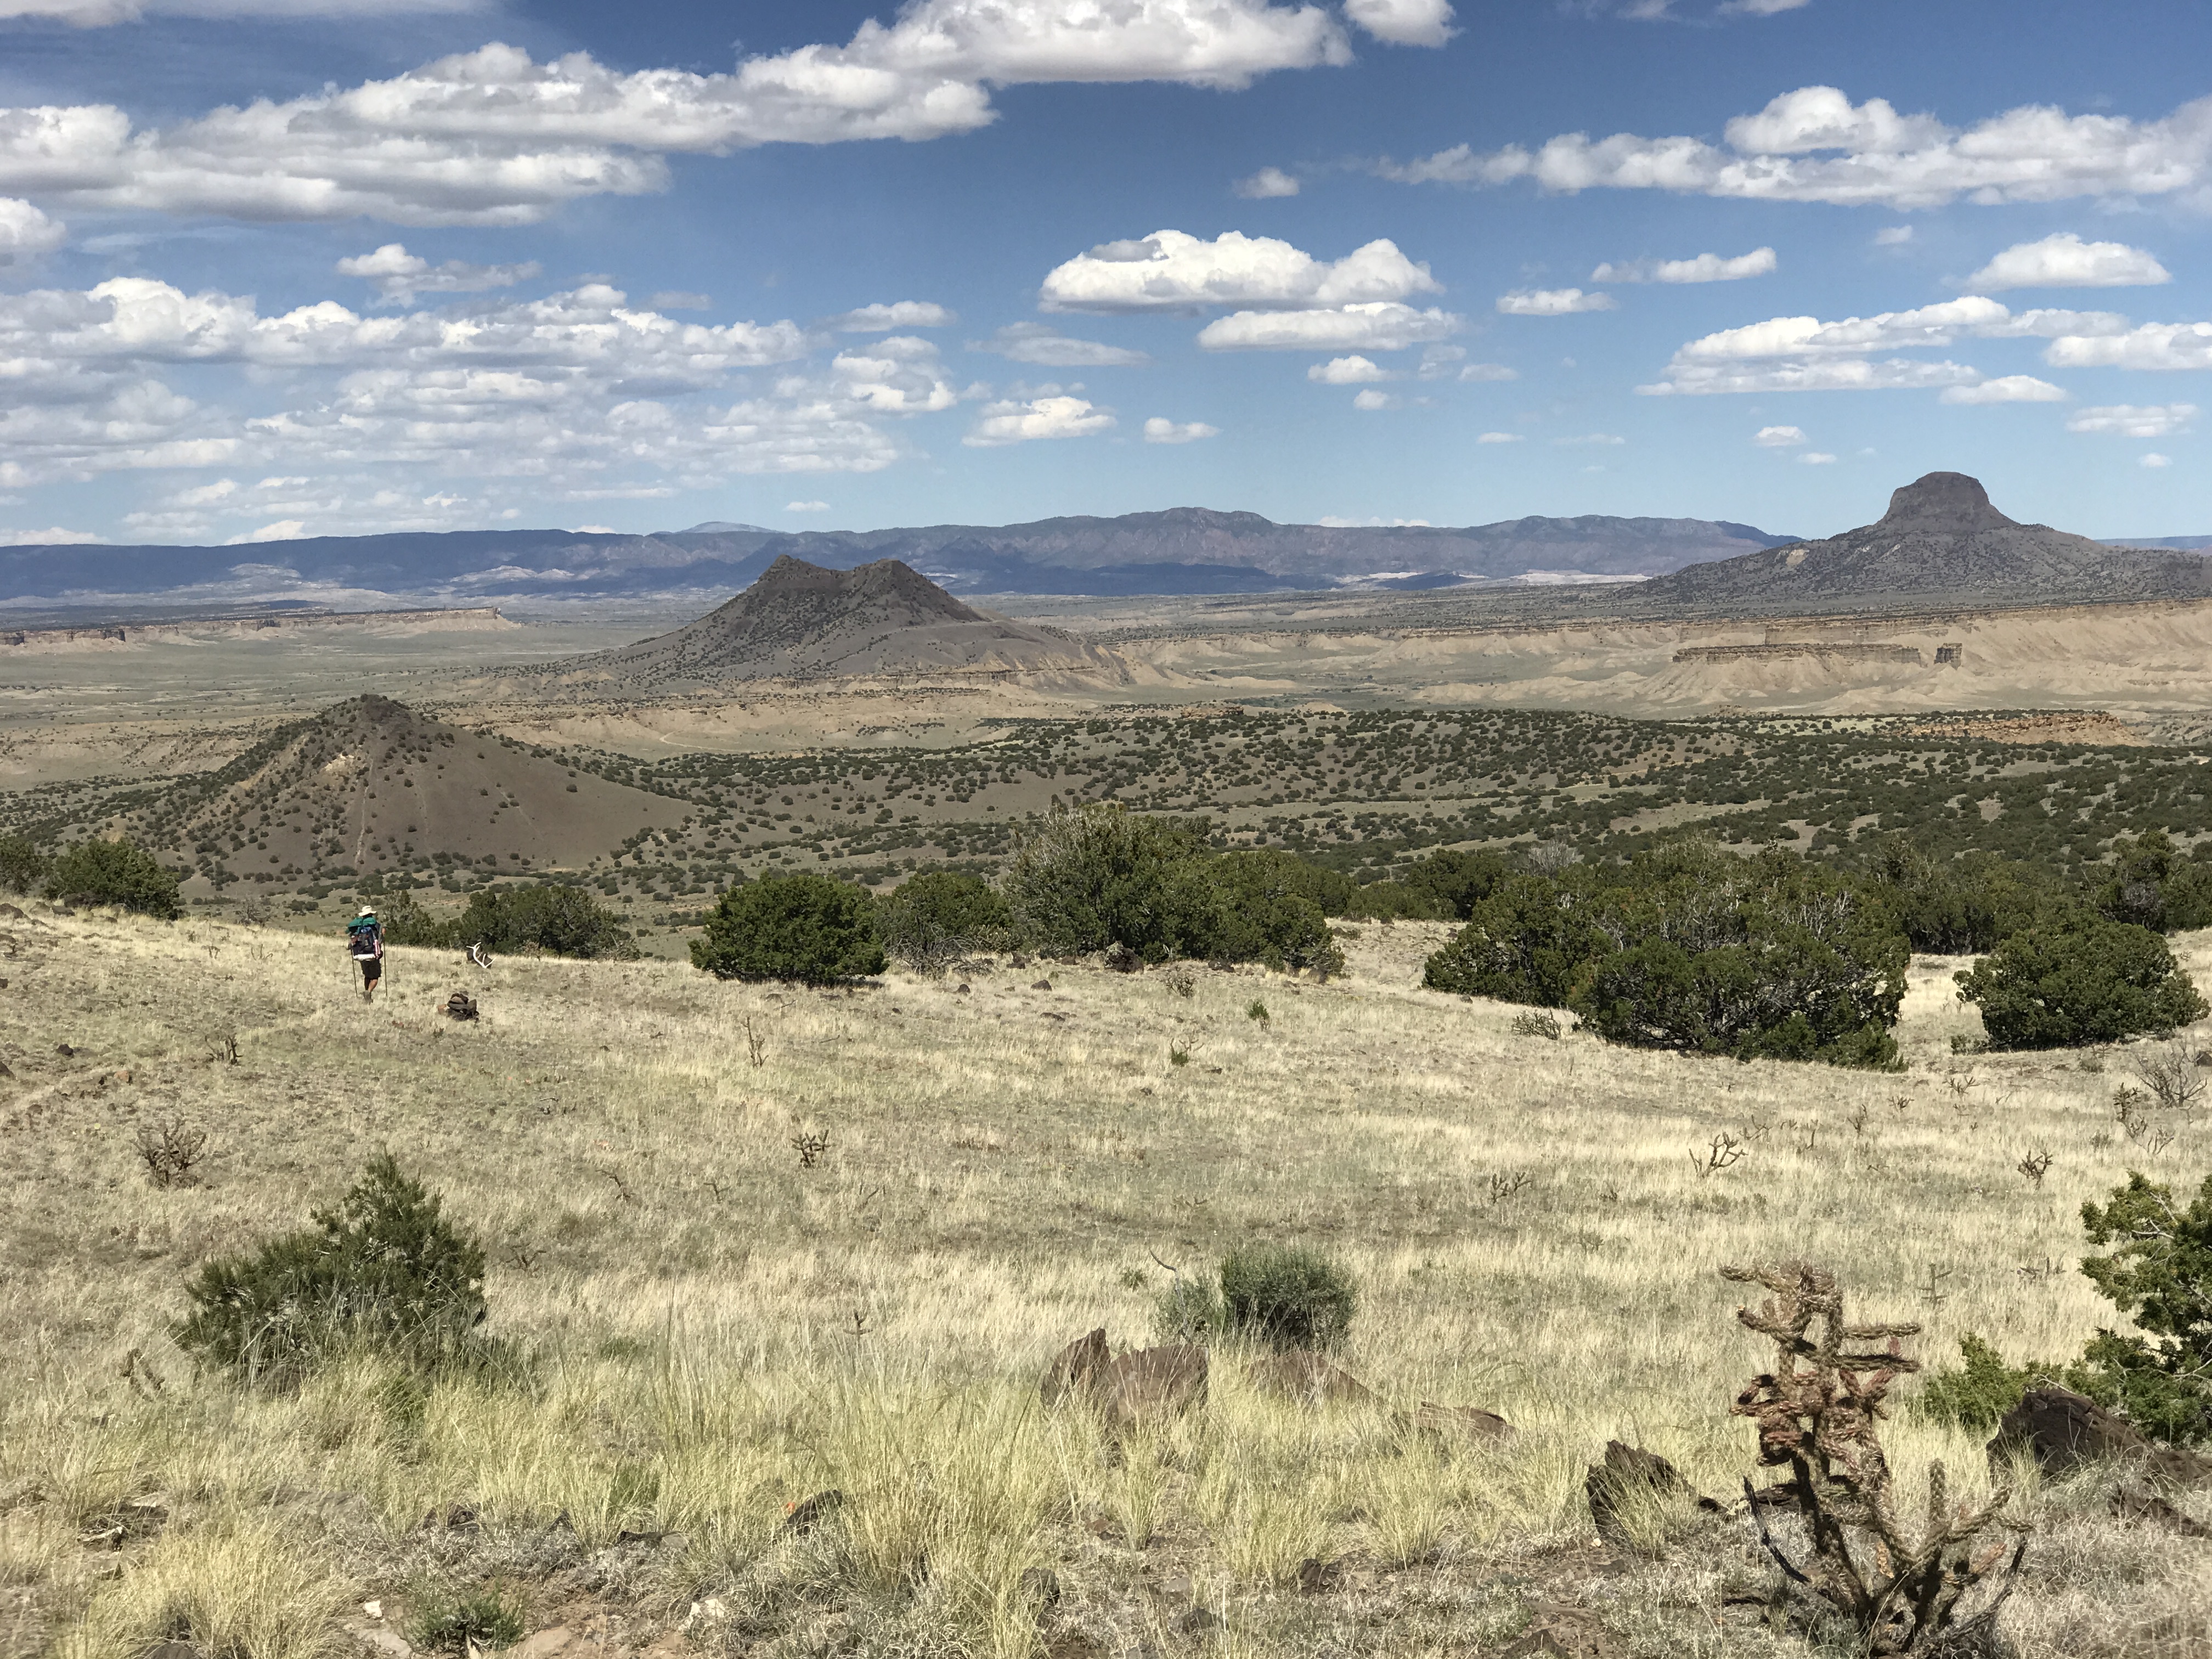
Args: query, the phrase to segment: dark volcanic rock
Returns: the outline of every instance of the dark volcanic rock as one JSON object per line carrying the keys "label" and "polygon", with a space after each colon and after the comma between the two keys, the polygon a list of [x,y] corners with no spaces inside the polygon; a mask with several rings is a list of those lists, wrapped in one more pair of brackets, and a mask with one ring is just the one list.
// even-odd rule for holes
{"label": "dark volcanic rock", "polygon": [[1622,1519],[1622,1511],[1641,1504],[1693,1499],[1700,1509],[1718,1510],[1717,1502],[1700,1496],[1669,1461],[1659,1455],[1616,1441],[1609,1441],[1601,1462],[1589,1466],[1585,1479],[1585,1498],[1597,1532],[1610,1544],[1628,1542],[1631,1530]]}
{"label": "dark volcanic rock", "polygon": [[2001,1422],[1986,1450],[1993,1469],[2015,1452],[2026,1451],[2046,1476],[2062,1476],[2087,1464],[2116,1462],[2130,1464],[2155,1482],[2192,1486],[2212,1479],[2212,1462],[2178,1448],[2156,1445],[2130,1425],[2085,1395],[2051,1383],[2029,1389]]}
{"label": "dark volcanic rock", "polygon": [[1916,597],[1960,600],[2202,599],[2212,595],[2212,562],[2194,554],[2119,549],[2044,526],[2017,524],[1992,505],[1980,482],[1963,474],[1937,471],[1896,491],[1881,520],[1827,539],[1797,543],[1684,568],[1642,586],[1635,597],[1639,603],[1716,605]]}

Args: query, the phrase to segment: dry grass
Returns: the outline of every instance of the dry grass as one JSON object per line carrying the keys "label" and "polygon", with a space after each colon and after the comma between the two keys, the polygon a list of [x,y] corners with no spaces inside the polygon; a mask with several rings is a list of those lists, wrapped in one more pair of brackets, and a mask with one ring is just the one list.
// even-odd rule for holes
{"label": "dry grass", "polygon": [[[1048,994],[1030,969],[832,994],[719,985],[677,965],[505,962],[487,976],[429,952],[395,951],[391,1000],[361,1005],[337,945],[272,931],[85,916],[48,920],[46,965],[15,979],[0,1106],[0,1638],[9,1650],[128,1655],[185,1629],[215,1654],[295,1659],[344,1642],[338,1610],[434,1583],[517,1585],[537,1626],[597,1613],[612,1647],[678,1626],[706,1649],[1018,1655],[1079,1649],[1407,1655],[1502,1646],[1545,1596],[1589,1606],[1638,1654],[1802,1652],[1750,1603],[1771,1581],[1737,1522],[1654,1516],[1644,1551],[1595,1551],[1579,1484],[1609,1436],[1665,1453],[1708,1492],[1730,1493],[1749,1466],[1747,1431],[1724,1408],[1756,1359],[1719,1264],[1805,1255],[1838,1266],[1868,1315],[1925,1319],[1922,1353],[1940,1363],[1972,1329],[2014,1357],[2070,1353],[2109,1311],[2077,1273],[2079,1206],[2139,1167],[2194,1185],[2208,1133],[2188,1126],[2154,1161],[2112,1118],[2119,1057],[1954,1057],[1948,963],[1915,963],[1903,1076],[1697,1061],[1512,1035],[1513,1010],[1415,989],[1436,926],[1366,928],[1350,981],[1326,986],[1206,973],[1186,1000],[1162,981],[1054,964]],[[192,1370],[167,1337],[192,1264],[299,1223],[384,1145],[431,1182],[490,1249],[493,1325],[539,1356],[532,1386],[415,1382],[364,1355],[288,1395],[248,1396]],[[1249,1236],[1319,1243],[1350,1264],[1365,1291],[1346,1362],[1392,1407],[1430,1400],[1495,1407],[1527,1432],[1503,1450],[1437,1445],[1371,1407],[1310,1412],[1258,1395],[1222,1354],[1208,1410],[1114,1449],[1086,1415],[1042,1410],[1034,1380],[1058,1344],[1095,1324],[1141,1343],[1166,1261],[1199,1264]],[[2007,1626],[2027,1656],[2124,1653],[2146,1617],[2212,1608],[2204,1547],[2107,1520],[2097,1492],[2033,1494],[2045,1533]],[[210,1131],[202,1186],[152,1187],[133,1148],[137,1127],[176,1117]],[[1904,1412],[1889,1436],[1905,1482],[1939,1455],[1970,1492],[1989,1480],[1978,1443]],[[117,1552],[79,1543],[155,1492],[167,1518]],[[787,1505],[834,1487],[847,1503],[803,1537],[781,1531]],[[1741,1162],[1705,1176],[1692,1165],[1717,1133],[1745,1146]],[[790,1146],[796,1122],[829,1133],[829,1154],[805,1170]],[[460,984],[482,1001],[475,1027],[434,1012]],[[1297,1593],[1308,1558],[1340,1564],[1324,1594]],[[1057,1574],[1060,1600],[1040,1625],[1034,1567]],[[2054,1154],[2039,1187],[2014,1167],[2033,1146]],[[240,1064],[207,1059],[235,1030]]]}

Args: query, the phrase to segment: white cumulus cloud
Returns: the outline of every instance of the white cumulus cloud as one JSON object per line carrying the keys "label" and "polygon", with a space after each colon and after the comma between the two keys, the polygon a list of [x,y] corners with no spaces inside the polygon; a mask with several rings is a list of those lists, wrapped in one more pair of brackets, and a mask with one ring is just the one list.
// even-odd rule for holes
{"label": "white cumulus cloud", "polygon": [[1334,358],[1326,362],[1311,365],[1306,372],[1310,380],[1329,385],[1351,385],[1388,380],[1395,378],[1395,374],[1364,356],[1354,355]]}
{"label": "white cumulus cloud", "polygon": [[1345,0],[1345,13],[1354,24],[1377,39],[1393,45],[1440,47],[1456,32],[1451,26],[1455,8],[1446,0]]}
{"label": "white cumulus cloud", "polygon": [[[665,189],[669,154],[716,154],[764,143],[929,139],[975,130],[996,119],[988,88],[1012,84],[1156,81],[1233,89],[1273,72],[1350,63],[1345,26],[1322,6],[1257,0],[1113,0],[1111,4],[1006,0],[911,0],[889,25],[866,20],[846,45],[808,44],[713,75],[665,67],[620,72],[580,52],[544,63],[503,42],[435,61],[387,79],[216,110],[171,125],[134,131],[131,117],[113,104],[0,109],[0,194],[40,194],[103,209],[333,222],[363,216],[398,223],[506,225],[535,222],[571,199]],[[132,6],[87,3],[79,12],[128,15]],[[296,11],[300,0],[268,0]]]}
{"label": "white cumulus cloud", "polygon": [[1236,195],[1247,199],[1267,199],[1295,197],[1301,193],[1301,183],[1297,178],[1276,167],[1269,166],[1237,181],[1233,187]]}
{"label": "white cumulus cloud", "polygon": [[1000,447],[1036,440],[1087,436],[1115,426],[1115,416],[1076,396],[1061,394],[1023,401],[1007,400],[985,405],[974,428],[962,439],[964,445],[978,447]]}
{"label": "white cumulus cloud", "polygon": [[1814,465],[1825,465],[1836,464],[1838,458],[1834,453],[1818,452],[1807,452],[1794,458],[1798,464]]}
{"label": "white cumulus cloud", "polygon": [[1181,445],[1219,435],[1220,428],[1202,422],[1178,423],[1164,417],[1156,416],[1146,419],[1143,429],[1143,441],[1149,444]]}
{"label": "white cumulus cloud", "polygon": [[1463,382],[1502,382],[1516,380],[1520,378],[1518,371],[1502,364],[1479,362],[1466,365],[1458,371],[1457,378]]}
{"label": "white cumulus cloud", "polygon": [[2049,338],[2048,361],[2061,362],[2060,349],[2090,351],[2130,338],[2128,320],[2113,313],[2039,309],[2015,313],[1992,298],[1971,295],[1905,311],[1828,321],[1809,316],[1776,318],[1714,333],[1688,343],[1676,351],[1661,382],[1637,389],[1648,395],[1820,390],[1972,387],[1990,381],[1979,370],[1954,362],[1927,363],[1897,358],[1875,362],[1868,353],[1950,347],[1961,339]]}
{"label": "white cumulus cloud", "polygon": [[1873,240],[1876,246],[1892,247],[1906,246],[1912,241],[1915,234],[1914,226],[1905,225],[1885,228],[1876,232]]}
{"label": "white cumulus cloud", "polygon": [[1551,290],[1519,290],[1498,297],[1496,309],[1502,314],[1538,317],[1553,317],[1584,313],[1608,311],[1618,308],[1611,296],[1601,292],[1586,292],[1577,287]]}
{"label": "white cumulus cloud", "polygon": [[1770,274],[1778,269],[1778,257],[1773,248],[1763,246],[1746,254],[1731,258],[1707,252],[1686,259],[1601,264],[1591,273],[1592,283],[1646,283],[1690,284],[1739,281]]}
{"label": "white cumulus cloud", "polygon": [[0,530],[0,546],[79,545],[100,544],[105,538],[96,534],[57,526],[41,530]]}
{"label": "white cumulus cloud", "polygon": [[2084,408],[2075,412],[2067,422],[2067,429],[2072,433],[2108,434],[2139,439],[2164,437],[2185,431],[2198,411],[2195,405],[2179,403],[2161,405],[2116,405]]}
{"label": "white cumulus cloud", "polygon": [[1692,136],[1562,134],[1537,145],[1480,152],[1464,143],[1409,162],[1377,164],[1379,175],[1403,182],[1494,186],[1521,181],[1562,194],[1596,188],[1659,191],[1736,199],[1923,209],[1964,198],[1982,205],[2201,194],[2212,179],[2212,99],[2200,100],[2154,121],[2107,115],[2072,115],[2050,106],[2022,106],[1960,130],[1928,114],[1904,114],[1880,97],[1856,105],[1840,88],[1813,85],[1781,94],[1759,112],[1729,121],[1721,146]]}
{"label": "white cumulus cloud", "polygon": [[1486,431],[1479,434],[1476,442],[1480,445],[1498,445],[1520,443],[1525,441],[1524,434],[1499,431]]}
{"label": "white cumulus cloud", "polygon": [[2172,465],[2172,459],[2161,453],[2151,452],[2144,453],[2139,459],[2138,464],[2142,468],[2154,470],[2169,467]]}
{"label": "white cumulus cloud", "polygon": [[1433,307],[1424,310],[1398,303],[1379,302],[1324,309],[1282,312],[1240,311],[1209,324],[1197,337],[1200,346],[1209,350],[1246,349],[1327,350],[1358,353],[1400,350],[1445,339],[1462,327],[1460,317]]}
{"label": "white cumulus cloud", "polygon": [[826,326],[843,333],[887,332],[902,329],[944,327],[958,321],[956,314],[943,306],[927,301],[904,301],[871,304],[826,319]]}
{"label": "white cumulus cloud", "polygon": [[1984,405],[2004,404],[2058,402],[2066,400],[2068,395],[2060,386],[2029,375],[2010,375],[1945,389],[1939,400],[1946,404]]}
{"label": "white cumulus cloud", "polygon": [[787,514],[812,514],[830,511],[830,503],[818,500],[802,500],[787,502],[782,510]]}
{"label": "white cumulus cloud", "polygon": [[1152,361],[1144,351],[1065,336],[1054,328],[1040,323],[1023,322],[1003,326],[987,340],[969,342],[967,349],[1003,356],[1014,362],[1048,368],[1139,367]]}
{"label": "white cumulus cloud", "polygon": [[0,198],[0,266],[9,264],[18,257],[33,257],[52,252],[63,246],[67,239],[66,228],[29,202],[9,198]]}
{"label": "white cumulus cloud", "polygon": [[340,259],[335,269],[341,274],[366,279],[386,303],[405,304],[423,294],[473,293],[514,286],[538,275],[541,268],[536,261],[509,264],[479,265],[453,259],[434,268],[427,259],[410,253],[402,243],[382,245],[372,253]]}
{"label": "white cumulus cloud", "polygon": [[1784,447],[1802,446],[1809,441],[1802,428],[1793,425],[1771,425],[1759,428],[1751,441],[1756,446],[1765,447]]}
{"label": "white cumulus cloud", "polygon": [[[126,276],[85,290],[39,289],[0,296],[0,483],[88,479],[116,471],[262,465],[273,474],[559,479],[556,499],[632,498],[747,472],[872,471],[908,453],[890,423],[951,409],[959,398],[929,341],[891,334],[847,348],[822,367],[807,366],[817,339],[792,321],[702,325],[633,305],[621,291],[597,283],[537,300],[476,303],[465,311],[365,316],[330,301],[264,315],[250,298]],[[338,502],[253,498],[175,504],[173,514],[261,511],[261,522],[301,518],[317,528],[453,527],[445,508],[415,494],[386,507],[384,489],[362,486]],[[187,366],[210,385],[228,373],[228,389],[204,404],[170,388],[161,376]],[[761,370],[774,370],[728,404],[708,399]]]}
{"label": "white cumulus cloud", "polygon": [[1352,405],[1357,411],[1371,412],[1394,409],[1401,406],[1401,400],[1395,396],[1370,387],[1355,394]]}
{"label": "white cumulus cloud", "polygon": [[2120,242],[2086,242],[2074,233],[2059,233],[2034,242],[2019,244],[2002,251],[1966,280],[1966,288],[1973,292],[1991,292],[2026,287],[2107,287],[2160,285],[2172,280],[2165,267],[2150,252]]}
{"label": "white cumulus cloud", "polygon": [[1378,238],[1334,262],[1318,260],[1285,240],[1228,232],[1209,241],[1176,230],[1160,230],[1141,239],[1103,244],[1048,272],[1041,288],[1042,304],[1047,311],[1144,312],[1225,307],[1303,308],[1401,301],[1413,295],[1443,291],[1425,264],[1408,260],[1391,240]]}
{"label": "white cumulus cloud", "polygon": [[2149,371],[2200,370],[2212,368],[2212,323],[2150,324],[2128,330],[2086,335],[2062,334],[2053,338],[2045,353],[2045,361],[2055,367],[2107,367]]}

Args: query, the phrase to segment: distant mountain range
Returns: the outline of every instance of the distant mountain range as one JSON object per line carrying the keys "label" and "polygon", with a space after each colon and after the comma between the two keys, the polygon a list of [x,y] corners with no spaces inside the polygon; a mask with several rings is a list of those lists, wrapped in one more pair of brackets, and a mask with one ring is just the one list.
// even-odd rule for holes
{"label": "distant mountain range", "polygon": [[873,531],[783,532],[719,522],[638,536],[548,531],[465,532],[309,538],[238,546],[33,546],[0,549],[0,605],[61,609],[138,602],[201,606],[275,602],[362,604],[380,596],[410,604],[684,599],[743,589],[783,556],[837,570],[895,557],[954,592],[1074,595],[1233,593],[1358,584],[1415,589],[1482,581],[1644,577],[1779,544],[1790,539],[1741,524],[1699,520],[1610,517],[1528,518],[1468,528],[1279,525],[1251,513],[1180,508],[1111,518],[1066,517],[1006,526],[946,526]]}
{"label": "distant mountain range", "polygon": [[1935,472],[1897,489],[1882,520],[1836,537],[1784,545],[1686,568],[1640,586],[1633,598],[1637,605],[1714,607],[1827,605],[1838,600],[1989,602],[2212,598],[2212,560],[2168,544],[2153,551],[2138,544],[2112,545],[2043,526],[2015,522],[1994,507],[1980,481],[1955,472]]}

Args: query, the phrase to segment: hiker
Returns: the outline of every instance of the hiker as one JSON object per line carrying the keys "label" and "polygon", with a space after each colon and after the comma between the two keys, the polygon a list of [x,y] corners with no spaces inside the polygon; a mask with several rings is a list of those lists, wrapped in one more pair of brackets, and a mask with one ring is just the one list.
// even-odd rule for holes
{"label": "hiker", "polygon": [[384,949],[383,930],[373,908],[365,905],[348,927],[349,952],[362,975],[364,999],[372,1002],[381,975]]}

